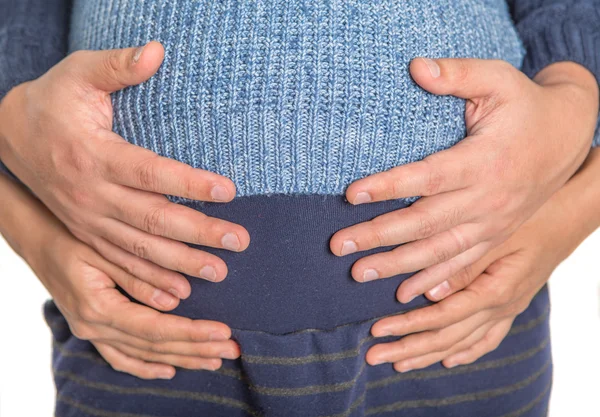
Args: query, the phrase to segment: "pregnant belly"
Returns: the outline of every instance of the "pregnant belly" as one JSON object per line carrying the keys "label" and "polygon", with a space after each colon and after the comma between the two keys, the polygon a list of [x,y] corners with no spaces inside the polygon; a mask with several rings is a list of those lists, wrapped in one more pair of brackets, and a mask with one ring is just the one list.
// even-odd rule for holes
{"label": "pregnant belly", "polygon": [[329,249],[329,238],[339,229],[370,219],[379,214],[405,207],[405,203],[398,200],[357,206],[350,205],[340,196],[294,196],[292,195],[238,197],[228,204],[202,203],[194,206],[204,213],[243,224],[251,234],[251,245],[243,252],[237,253],[211,248],[201,248],[222,257],[228,266],[228,277],[218,284],[191,277],[192,295],[188,300],[184,300],[174,312],[187,317],[220,320],[235,328],[265,331],[280,334],[305,329],[328,329],[342,325],[415,308],[429,302],[422,296],[405,305],[395,301],[395,289],[409,275],[400,275],[387,279],[366,283],[357,283],[350,275],[350,267],[359,257],[387,249],[383,248],[337,258]]}
{"label": "pregnant belly", "polygon": [[406,275],[361,285],[350,278],[350,265],[364,253],[337,258],[329,252],[328,243],[333,232],[408,204],[403,200],[353,207],[342,198],[347,185],[360,178],[420,159],[453,145],[465,136],[463,99],[431,95],[418,87],[411,78],[407,66],[414,57],[466,57],[503,59],[519,67],[524,53],[504,0],[263,0],[259,1],[181,0],[102,0],[92,1],[75,0],[70,35],[71,50],[129,47],[155,39],[165,44],[165,60],[157,74],[144,84],[122,90],[113,96],[115,131],[130,142],[171,158],[230,177],[237,186],[237,198],[229,204],[205,204],[169,196],[172,200],[245,226],[251,234],[251,246],[241,254],[205,248],[226,260],[230,275],[219,285],[192,278],[192,296],[175,311],[184,316],[221,320],[236,328],[282,333],[311,328],[328,328],[416,307],[428,302],[421,296],[405,307],[394,300],[395,290]]}

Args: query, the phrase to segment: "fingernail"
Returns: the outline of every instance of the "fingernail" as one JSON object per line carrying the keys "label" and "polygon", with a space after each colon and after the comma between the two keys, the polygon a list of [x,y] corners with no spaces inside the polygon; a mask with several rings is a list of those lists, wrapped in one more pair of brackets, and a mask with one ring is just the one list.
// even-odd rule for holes
{"label": "fingernail", "polygon": [[385,360],[380,358],[381,359],[376,359],[376,360],[372,362],[372,366],[376,366],[381,364],[385,362]]}
{"label": "fingernail", "polygon": [[354,241],[349,240],[345,240],[342,245],[341,254],[341,255],[345,255],[353,253],[357,251],[358,250],[357,245]]}
{"label": "fingernail", "polygon": [[214,331],[209,333],[209,341],[225,341],[229,339],[224,333],[218,331]]}
{"label": "fingernail", "polygon": [[453,368],[457,366],[459,364],[457,363],[449,363],[451,364],[446,364],[445,367],[448,368]]}
{"label": "fingernail", "polygon": [[438,64],[434,61],[432,59],[426,58],[422,58],[423,60],[426,64],[427,65],[431,75],[434,78],[438,78],[440,75],[440,68]]}
{"label": "fingernail", "polygon": [[202,267],[199,273],[200,277],[211,281],[215,281],[216,279],[216,272],[214,268],[211,266],[207,265],[203,267]]}
{"label": "fingernail", "polygon": [[175,375],[171,372],[162,372],[157,375],[157,377],[160,379],[164,379],[169,380],[173,378],[174,376]]}
{"label": "fingernail", "polygon": [[399,370],[399,372],[404,373],[414,370],[412,368],[409,368],[405,369]]}
{"label": "fingernail", "polygon": [[227,249],[235,251],[239,250],[240,246],[240,242],[236,234],[234,233],[227,233],[222,237],[221,242],[223,247]]}
{"label": "fingernail", "polygon": [[379,275],[377,271],[373,269],[366,269],[363,273],[363,282],[366,282],[378,279],[379,277]]}
{"label": "fingernail", "polygon": [[145,47],[145,44],[144,46],[138,47],[135,52],[133,56],[133,62],[134,64],[138,62],[142,54]]}
{"label": "fingernail", "polygon": [[239,355],[235,352],[231,350],[226,350],[228,351],[224,351],[219,355],[221,358],[230,359],[236,359]]}
{"label": "fingernail", "polygon": [[170,293],[174,296],[179,299],[181,299],[181,296],[180,298],[178,291],[172,288],[167,291]]}
{"label": "fingernail", "polygon": [[157,289],[156,289],[153,296],[153,300],[158,304],[162,306],[167,308],[171,306],[173,303],[173,298],[165,292],[161,290]]}
{"label": "fingernail", "polygon": [[389,336],[392,334],[390,330],[391,329],[383,328],[385,329],[381,329],[376,333],[378,334],[373,336],[377,337],[384,337]]}
{"label": "fingernail", "polygon": [[214,371],[220,368],[221,365],[220,360],[213,360],[215,361],[211,361],[209,364],[205,365],[204,369],[212,371]]}
{"label": "fingernail", "polygon": [[369,193],[367,192],[358,192],[354,200],[353,204],[358,204],[367,203],[372,201],[372,199]]}
{"label": "fingernail", "polygon": [[[406,304],[407,304],[414,300],[416,297],[416,295],[412,295],[406,302],[403,303]],[[401,301],[400,299],[399,301]]]}
{"label": "fingernail", "polygon": [[211,198],[215,201],[228,201],[230,196],[228,191],[226,187],[219,185],[215,185],[211,190]]}
{"label": "fingernail", "polygon": [[443,298],[449,293],[450,289],[450,287],[448,281],[444,281],[429,291],[431,297],[435,299],[435,300],[439,300]]}

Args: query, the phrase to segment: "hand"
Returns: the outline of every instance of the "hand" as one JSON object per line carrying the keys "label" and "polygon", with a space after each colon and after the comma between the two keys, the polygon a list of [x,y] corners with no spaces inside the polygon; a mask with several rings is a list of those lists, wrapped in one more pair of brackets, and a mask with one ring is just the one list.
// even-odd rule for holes
{"label": "hand", "polygon": [[600,195],[597,190],[600,167],[600,154],[600,149],[592,151],[584,168],[506,241],[477,262],[461,271],[448,280],[444,293],[428,294],[431,299],[443,299],[434,305],[377,321],[370,330],[375,337],[390,335],[405,336],[395,342],[374,345],[367,353],[367,361],[371,364],[393,362],[396,370],[402,372],[425,367],[440,361],[447,367],[471,363],[497,347],[508,333],[516,316],[526,309],[535,295],[547,281],[555,267],[573,251],[600,223],[597,207]]}
{"label": "hand", "polygon": [[116,289],[116,283],[137,299],[155,308],[162,308],[157,296],[161,291],[129,274],[101,257],[93,250],[72,236],[59,220],[19,185],[0,175],[0,193],[7,198],[7,204],[0,207],[0,230],[15,250],[21,254],[53,297],[57,306],[65,317],[74,336],[91,342],[110,365],[115,369],[144,379],[171,378],[175,375],[175,366],[184,368],[214,370],[221,366],[222,358],[235,359],[240,355],[239,347],[231,338],[231,330],[225,324],[213,321],[195,320],[162,313],[151,308],[132,302]]}
{"label": "hand", "polygon": [[182,298],[187,298],[191,290],[189,282],[176,271],[213,281],[223,280],[228,271],[225,263],[215,255],[189,247],[184,242],[239,251],[245,250],[249,243],[249,234],[242,226],[207,216],[193,209],[170,202],[164,194],[199,200],[218,202],[228,202],[235,196],[235,185],[228,178],[159,156],[151,151],[128,143],[112,131],[113,115],[110,93],[146,81],[157,71],[164,57],[163,45],[152,41],[141,49],[132,48],[106,51],[79,51],[70,55],[37,80],[22,84],[10,91],[0,105],[0,158],[68,228],[77,238],[93,247],[105,258],[136,276],[172,295],[162,294],[167,307]]}
{"label": "hand", "polygon": [[435,94],[452,95],[467,99],[465,115],[468,136],[452,148],[429,156],[421,161],[399,167],[358,180],[348,187],[346,197],[353,204],[415,196],[424,196],[410,207],[381,215],[369,221],[339,231],[331,238],[330,247],[333,253],[340,256],[381,246],[401,245],[389,251],[363,257],[352,266],[352,277],[361,282],[422,270],[402,283],[397,292],[398,300],[405,303],[435,287],[457,272],[475,262],[505,240],[572,176],[588,154],[598,116],[598,87],[594,78],[587,70],[575,63],[560,63],[549,66],[536,76],[535,82],[504,61],[469,59],[415,60],[411,61],[410,70],[413,78],[424,89]]}

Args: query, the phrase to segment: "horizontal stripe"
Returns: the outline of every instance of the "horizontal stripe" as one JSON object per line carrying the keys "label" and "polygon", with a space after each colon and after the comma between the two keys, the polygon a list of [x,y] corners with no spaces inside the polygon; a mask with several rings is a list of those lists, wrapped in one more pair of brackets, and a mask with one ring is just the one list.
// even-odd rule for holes
{"label": "horizontal stripe", "polygon": [[542,392],[533,400],[529,403],[523,407],[513,412],[499,416],[502,417],[518,417],[529,411],[539,403],[543,400],[543,399],[549,392],[552,386],[552,380],[546,386],[543,392]]}
{"label": "horizontal stripe", "polygon": [[[434,399],[408,400],[399,401],[388,405],[370,408],[366,410],[366,415],[382,414],[409,408],[425,408],[449,406],[461,403],[485,400],[508,394],[531,385],[536,380],[549,368],[552,360],[548,359],[541,369],[523,380],[513,384],[494,389],[442,398]],[[211,403],[239,408],[253,416],[258,417],[262,415],[250,406],[239,401],[224,397],[204,393],[180,391],[172,391],[168,397],[173,398],[197,400]],[[80,385],[123,395],[133,394],[154,395],[158,393],[163,396],[166,390],[162,390],[146,388],[128,388],[84,380],[84,379],[69,374],[68,379]],[[132,413],[117,413],[86,406],[60,394],[57,399],[96,416],[107,417],[153,417],[147,415]],[[517,417],[528,411],[540,401],[550,388],[550,384],[548,384],[545,391],[528,404],[520,409],[508,414],[502,417]],[[326,417],[347,417],[367,398],[364,392],[344,413],[331,415]]]}
{"label": "horizontal stripe", "polygon": [[144,395],[177,399],[181,399],[205,402],[238,408],[243,410],[251,415],[257,417],[261,415],[251,406],[239,400],[223,396],[194,391],[183,391],[168,389],[164,389],[145,387],[127,387],[95,381],[91,381],[71,372],[61,371],[54,371],[57,377],[63,378],[83,387],[99,390],[125,396],[130,395]]}
{"label": "horizontal stripe", "polygon": [[[116,412],[100,409],[83,404],[63,395],[58,395],[57,400],[73,407],[90,415],[100,417],[164,417],[162,416],[158,416],[145,414],[131,413],[120,412]],[[56,417],[62,417],[57,414]]]}
{"label": "horizontal stripe", "polygon": [[542,368],[520,382],[499,388],[455,396],[438,399],[426,399],[405,401],[399,401],[388,405],[370,408],[367,410],[365,415],[371,415],[397,411],[409,408],[427,408],[454,405],[465,402],[471,402],[485,400],[505,395],[526,387],[530,385],[548,370],[551,364],[551,360],[549,358],[542,367]]}
{"label": "horizontal stripe", "polygon": [[[399,374],[368,382],[365,390],[370,390],[403,381],[432,379],[484,371],[515,364],[531,358],[549,345],[549,338],[547,338],[537,346],[524,352],[501,359],[475,363],[454,368],[431,371],[425,370]],[[249,389],[260,394],[268,396],[300,396],[339,392],[352,388],[359,380],[366,367],[366,361],[361,367],[358,373],[353,379],[335,384],[313,385],[297,388],[278,388],[253,385],[246,382]],[[186,399],[192,399],[194,392],[189,392],[165,389],[149,388],[131,388],[109,384],[102,385],[109,386],[117,393],[122,389],[134,394],[145,394],[169,397],[173,395],[179,396],[184,395]],[[85,386],[86,383],[95,384],[70,372],[56,370],[55,375],[64,378]],[[212,372],[203,370],[199,372]],[[92,389],[98,386],[91,386]],[[89,359],[86,354],[85,359]],[[152,390],[147,392],[144,390]]]}

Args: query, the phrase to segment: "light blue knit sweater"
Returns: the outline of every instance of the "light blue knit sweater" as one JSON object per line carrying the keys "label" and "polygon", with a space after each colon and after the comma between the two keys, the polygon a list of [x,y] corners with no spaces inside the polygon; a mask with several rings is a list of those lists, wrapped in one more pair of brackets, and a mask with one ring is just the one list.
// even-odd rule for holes
{"label": "light blue knit sweater", "polygon": [[79,0],[74,3],[69,49],[106,49],[141,45],[153,39],[163,42],[167,57],[158,74],[143,85],[127,89],[114,95],[115,131],[133,143],[167,156],[230,177],[237,186],[238,196],[279,193],[288,194],[342,194],[350,182],[376,172],[421,159],[430,154],[449,147],[465,136],[463,99],[435,96],[420,89],[412,80],[407,69],[411,59],[417,56],[499,58],[519,67],[524,53],[504,0],[263,0],[259,1],[173,0]]}

